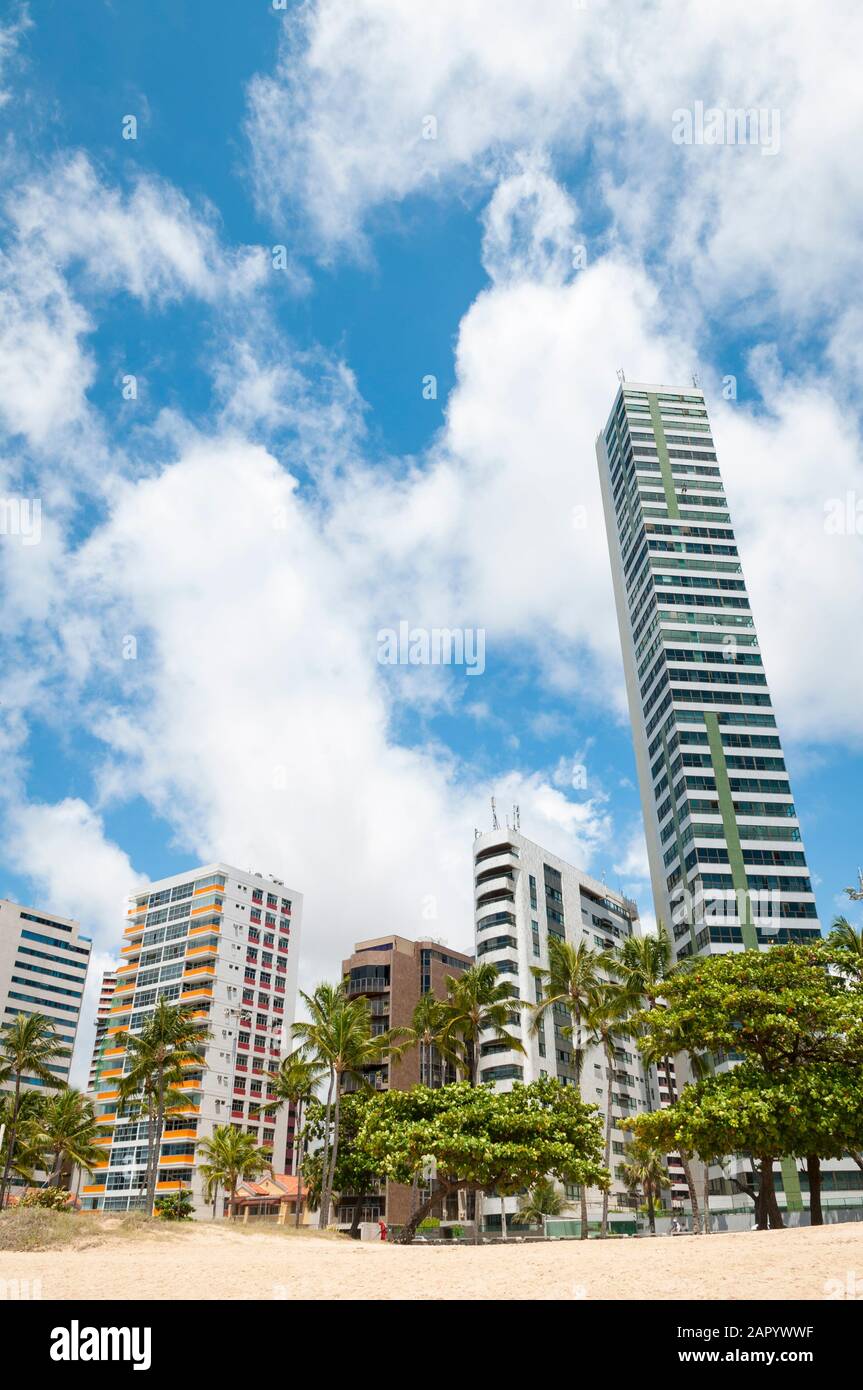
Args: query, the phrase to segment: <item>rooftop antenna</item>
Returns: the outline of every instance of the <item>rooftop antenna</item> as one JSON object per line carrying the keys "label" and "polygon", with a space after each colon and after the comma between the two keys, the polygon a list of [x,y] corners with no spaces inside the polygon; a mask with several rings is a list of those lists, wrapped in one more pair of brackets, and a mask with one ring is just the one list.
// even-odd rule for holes
{"label": "rooftop antenna", "polygon": [[619,368],[616,373],[618,381],[622,384],[626,382],[625,373],[623,368]]}
{"label": "rooftop antenna", "polygon": [[513,809],[513,829],[520,832],[520,808],[518,804],[514,804]]}
{"label": "rooftop antenna", "polygon": [[492,824],[492,829],[497,831],[499,825],[496,808],[496,800],[493,795],[491,798]]}

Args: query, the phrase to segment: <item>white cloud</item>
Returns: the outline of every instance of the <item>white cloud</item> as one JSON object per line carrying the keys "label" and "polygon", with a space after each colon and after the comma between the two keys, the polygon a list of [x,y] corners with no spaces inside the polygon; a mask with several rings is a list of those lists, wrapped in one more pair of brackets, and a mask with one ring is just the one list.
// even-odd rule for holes
{"label": "white cloud", "polygon": [[[796,326],[818,313],[842,311],[863,250],[863,169],[854,156],[863,108],[857,58],[863,39],[863,12],[855,0],[838,0],[827,24],[818,8],[779,0],[727,0],[720,8],[692,0],[641,0],[628,6],[624,21],[614,4],[499,0],[491,20],[486,6],[466,0],[436,0],[434,7],[407,0],[316,0],[287,17],[277,68],[250,85],[248,128],[258,195],[277,218],[301,223],[307,250],[326,259],[341,250],[364,255],[369,217],[419,192],[440,195],[491,182],[514,153],[547,148],[573,162],[590,152],[592,194],[604,193],[614,217],[614,234],[639,253],[648,245],[669,289],[713,308],[730,306],[743,320],[779,311]],[[755,147],[673,144],[672,114],[699,101],[708,107],[779,110],[781,149],[768,159]],[[423,138],[427,116],[435,117],[434,139]]]}
{"label": "white cloud", "polygon": [[85,1088],[94,1035],[93,1027],[102,973],[119,960],[119,945],[126,912],[126,897],[146,880],[134,870],[126,853],[106,838],[101,818],[80,798],[69,798],[54,804],[20,802],[9,810],[5,828],[7,855],[32,884],[34,902],[47,911],[80,920],[82,934],[93,942],[71,1073],[72,1084]]}
{"label": "white cloud", "polygon": [[50,170],[27,181],[7,202],[6,210],[20,244],[40,251],[62,265],[81,264],[92,283],[104,290],[125,290],[145,303],[162,303],[189,293],[212,301],[225,301],[236,295],[244,295],[262,283],[268,271],[268,259],[262,247],[245,247],[230,254],[221,246],[212,209],[193,210],[188,201],[171,183],[141,175],[128,194],[103,184],[87,157],[79,153],[61,157]]}
{"label": "white cloud", "polygon": [[577,210],[572,199],[550,174],[547,157],[518,158],[516,172],[499,182],[484,213],[483,263],[492,279],[499,284],[525,279],[561,285],[571,277],[577,248],[575,232]]}

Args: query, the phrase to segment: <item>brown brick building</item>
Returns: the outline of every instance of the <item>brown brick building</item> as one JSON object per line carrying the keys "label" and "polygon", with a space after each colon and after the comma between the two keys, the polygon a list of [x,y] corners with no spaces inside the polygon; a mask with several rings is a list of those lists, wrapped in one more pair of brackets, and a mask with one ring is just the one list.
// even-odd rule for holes
{"label": "brown brick building", "polygon": [[[440,1000],[446,998],[446,977],[457,977],[475,962],[473,956],[455,951],[432,939],[414,941],[395,935],[357,942],[353,954],[342,963],[342,972],[350,996],[365,995],[370,1001],[373,1029],[382,1032],[390,1028],[410,1027],[416,1005],[424,994],[431,993]],[[368,1078],[376,1088],[405,1090],[420,1083],[436,1087],[456,1078],[434,1049],[429,1057],[421,1047],[407,1049],[401,1058],[368,1069]],[[388,1182],[379,1192],[367,1194],[363,1207],[363,1220],[383,1218],[390,1225],[402,1225],[409,1217],[412,1196],[410,1187]],[[354,1208],[346,1205],[339,1213],[339,1221],[350,1221]],[[346,1078],[344,1090],[356,1090],[358,1082]]]}

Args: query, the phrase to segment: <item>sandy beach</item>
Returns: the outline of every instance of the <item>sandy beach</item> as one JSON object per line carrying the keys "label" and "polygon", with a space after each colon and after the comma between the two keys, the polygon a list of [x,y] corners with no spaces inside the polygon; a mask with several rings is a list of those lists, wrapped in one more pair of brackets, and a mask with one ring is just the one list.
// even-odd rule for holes
{"label": "sandy beach", "polygon": [[317,1300],[648,1299],[819,1300],[855,1278],[863,1295],[863,1223],[775,1232],[670,1238],[473,1247],[400,1247],[284,1234],[260,1229],[245,1232],[203,1225],[85,1249],[0,1253],[0,1280],[40,1280],[42,1299],[308,1299]]}

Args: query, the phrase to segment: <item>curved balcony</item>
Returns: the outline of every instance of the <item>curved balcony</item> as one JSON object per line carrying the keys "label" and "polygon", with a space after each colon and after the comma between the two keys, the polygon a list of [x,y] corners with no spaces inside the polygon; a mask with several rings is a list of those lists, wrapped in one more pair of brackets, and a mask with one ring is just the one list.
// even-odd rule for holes
{"label": "curved balcony", "polygon": [[483,889],[476,898],[476,907],[477,911],[492,904],[508,902],[514,904],[515,900],[514,885],[505,879],[499,879],[488,885],[483,885]]}

